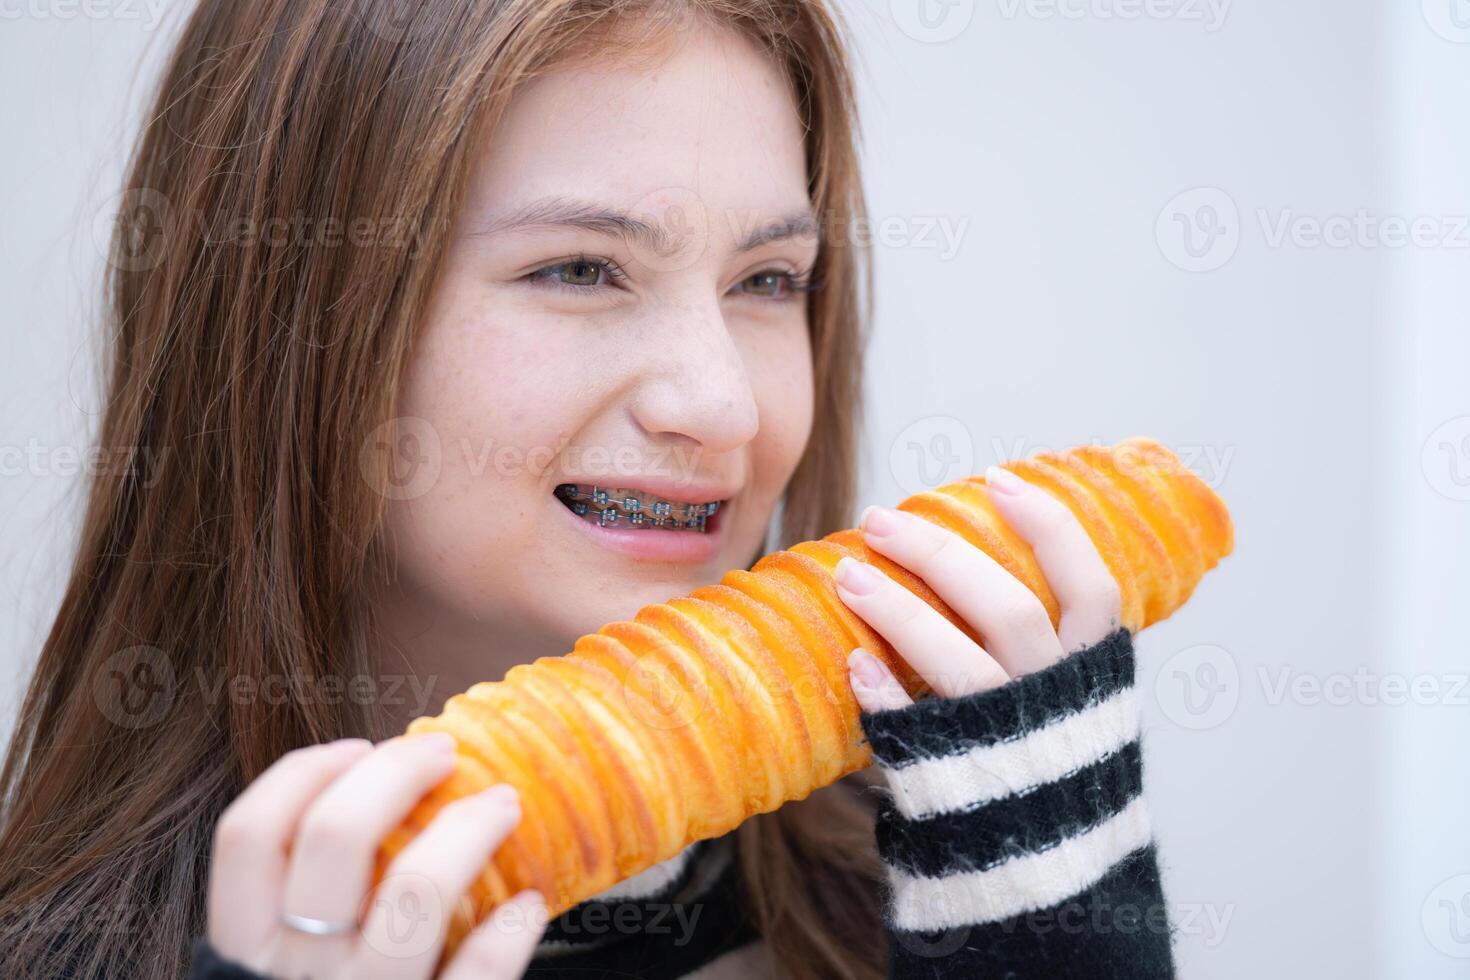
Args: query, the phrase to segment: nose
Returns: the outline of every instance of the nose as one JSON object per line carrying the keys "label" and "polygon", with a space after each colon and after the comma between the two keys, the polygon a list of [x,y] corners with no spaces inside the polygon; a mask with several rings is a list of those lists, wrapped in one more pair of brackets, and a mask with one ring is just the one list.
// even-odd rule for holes
{"label": "nose", "polygon": [[706,302],[687,302],[672,306],[659,316],[665,322],[649,334],[658,339],[630,403],[635,420],[651,435],[674,435],[688,438],[704,451],[715,454],[731,451],[753,440],[759,426],[758,406],[747,363],[728,328],[717,300],[713,296]]}

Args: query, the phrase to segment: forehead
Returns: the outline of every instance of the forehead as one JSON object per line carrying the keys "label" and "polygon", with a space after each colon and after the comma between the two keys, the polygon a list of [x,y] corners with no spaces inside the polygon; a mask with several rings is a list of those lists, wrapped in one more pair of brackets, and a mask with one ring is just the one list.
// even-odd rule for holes
{"label": "forehead", "polygon": [[754,42],[730,29],[702,23],[693,23],[667,36],[658,47],[634,52],[634,57],[570,65],[527,82],[517,90],[478,165],[468,205],[498,212],[515,209],[543,197],[571,194],[625,208],[672,193],[694,194],[709,209],[785,212],[806,202],[807,178],[803,128],[787,79]]}

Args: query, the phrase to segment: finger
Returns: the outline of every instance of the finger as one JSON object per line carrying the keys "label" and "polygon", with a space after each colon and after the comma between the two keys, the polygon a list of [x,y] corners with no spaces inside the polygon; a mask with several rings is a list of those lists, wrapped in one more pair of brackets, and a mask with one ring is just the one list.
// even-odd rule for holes
{"label": "finger", "polygon": [[371,910],[363,928],[354,976],[390,980],[429,976],[438,960],[454,907],[522,817],[518,794],[509,784],[499,784],[446,805],[394,860],[372,896]]}
{"label": "finger", "polygon": [[[455,753],[454,737],[441,733],[419,736],[401,736],[386,741],[333,782],[305,812],[293,845],[282,905],[285,912],[335,923],[356,923],[371,882],[380,841],[403,820],[425,793],[451,772]],[[316,936],[285,929],[281,935],[281,961],[299,973],[326,976],[328,968],[349,956],[356,944],[355,936]]]}
{"label": "finger", "polygon": [[940,697],[955,697],[1003,684],[1008,677],[999,665],[983,650],[937,610],[873,566],[844,555],[835,568],[838,597],[891,644]]}
{"label": "finger", "polygon": [[533,890],[517,894],[497,907],[483,924],[474,929],[457,950],[441,980],[517,980],[522,977],[544,932],[549,916],[541,895]]}
{"label": "finger", "polygon": [[866,544],[916,574],[983,637],[984,648],[1012,678],[1038,669],[1059,660],[1064,652],[1046,609],[1034,593],[996,560],[958,534],[911,513],[874,506],[865,510],[861,524]]}
{"label": "finger", "polygon": [[1097,642],[1117,628],[1121,618],[1121,594],[1117,583],[1088,534],[1071,509],[1053,495],[1001,467],[991,466],[984,476],[992,500],[1002,516],[1031,547],[1060,607],[1058,635],[1063,649],[1068,653]]}
{"label": "finger", "polygon": [[265,770],[222,812],[213,834],[211,868],[207,895],[208,939],[224,957],[249,965],[262,952],[268,937],[275,932],[287,867],[286,848],[308,806],[324,788],[370,749],[372,744],[362,739],[348,739],[289,751]]}
{"label": "finger", "polygon": [[899,682],[882,662],[859,646],[853,650],[848,659],[850,684],[862,710],[869,713],[912,706],[913,701],[904,690]]}

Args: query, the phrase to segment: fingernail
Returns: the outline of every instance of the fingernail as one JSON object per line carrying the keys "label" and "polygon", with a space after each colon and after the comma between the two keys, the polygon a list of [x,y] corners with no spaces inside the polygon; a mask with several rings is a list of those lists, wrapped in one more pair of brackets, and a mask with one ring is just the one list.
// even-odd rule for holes
{"label": "fingernail", "polygon": [[542,893],[535,889],[527,889],[516,893],[497,906],[492,914],[475,927],[477,933],[487,933],[493,931],[500,933],[510,933],[529,928],[539,930],[544,929],[547,923],[549,908]]}
{"label": "fingernail", "polygon": [[860,526],[865,533],[878,537],[885,536],[897,530],[898,524],[895,514],[886,508],[876,505],[869,505],[863,512],[860,519]]}
{"label": "fingernail", "polygon": [[520,798],[517,790],[509,784],[501,783],[482,791],[479,795],[485,800],[508,808],[519,808]]}
{"label": "fingernail", "polygon": [[457,747],[456,739],[447,732],[433,732],[421,737],[428,743],[428,748],[437,753],[454,753]]}
{"label": "fingernail", "polygon": [[1024,492],[1028,486],[1027,482],[1012,472],[1001,467],[993,465],[986,469],[985,476],[986,485],[997,491],[1010,495],[1018,495]]}
{"label": "fingernail", "polygon": [[849,556],[844,556],[839,562],[836,568],[836,578],[839,585],[853,594],[861,596],[871,594],[876,591],[880,584],[880,573],[871,566],[853,559]]}
{"label": "fingernail", "polygon": [[885,684],[886,667],[872,655],[859,646],[853,650],[848,658],[848,666],[857,681],[870,690],[877,691]]}
{"label": "fingernail", "polygon": [[335,751],[345,752],[349,750],[357,751],[363,748],[372,746],[372,744],[368,739],[360,738],[344,738],[329,743],[331,748]]}

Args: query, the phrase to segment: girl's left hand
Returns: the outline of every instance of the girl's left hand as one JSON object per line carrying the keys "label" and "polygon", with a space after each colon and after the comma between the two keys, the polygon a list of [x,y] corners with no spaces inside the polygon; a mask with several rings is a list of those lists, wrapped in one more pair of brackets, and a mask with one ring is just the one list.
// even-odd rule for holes
{"label": "girl's left hand", "polygon": [[[995,687],[1013,678],[1045,668],[1071,652],[1097,643],[1118,628],[1121,612],[1120,588],[1085,530],[1068,507],[1046,491],[997,466],[985,472],[988,493],[1002,517],[1033,550],[1041,570],[1060,606],[1060,626],[1055,631],[1044,606],[1030,589],[987,554],[953,532],[906,512],[874,506],[864,512],[862,526],[866,544],[919,577],[985,640],[983,649],[923,600],[870,564],[845,556],[836,567],[838,596],[888,642],[940,697],[954,698]],[[849,655],[850,682],[860,705],[866,713],[904,707],[914,702],[883,663],[859,646]]]}

